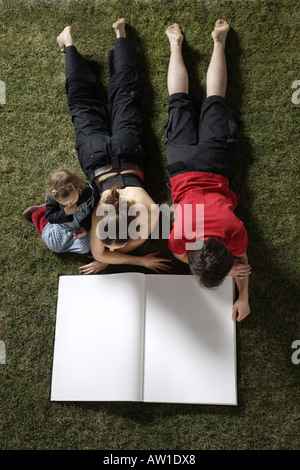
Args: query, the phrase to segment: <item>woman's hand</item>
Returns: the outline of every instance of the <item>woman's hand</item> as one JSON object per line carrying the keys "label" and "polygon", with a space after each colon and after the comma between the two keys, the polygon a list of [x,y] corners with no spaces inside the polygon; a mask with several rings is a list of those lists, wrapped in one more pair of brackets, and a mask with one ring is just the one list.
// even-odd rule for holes
{"label": "woman's hand", "polygon": [[160,258],[156,256],[160,253],[158,252],[154,253],[151,253],[142,257],[142,264],[143,266],[156,272],[164,271],[168,271],[172,268],[165,263],[171,262],[171,260],[166,258]]}
{"label": "woman's hand", "polygon": [[79,267],[79,273],[82,274],[95,274],[100,272],[104,270],[108,265],[108,263],[104,263],[94,260],[92,262],[86,265]]}

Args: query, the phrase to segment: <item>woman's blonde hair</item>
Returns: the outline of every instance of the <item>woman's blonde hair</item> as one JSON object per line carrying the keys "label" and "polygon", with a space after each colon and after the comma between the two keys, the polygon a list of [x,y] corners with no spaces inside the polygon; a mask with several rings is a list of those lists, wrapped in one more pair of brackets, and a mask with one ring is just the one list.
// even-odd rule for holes
{"label": "woman's blonde hair", "polygon": [[80,178],[76,172],[64,168],[60,168],[60,169],[53,171],[50,176],[47,183],[46,190],[47,195],[54,199],[62,199],[67,198],[71,191],[77,190],[79,191],[85,188],[85,182]]}

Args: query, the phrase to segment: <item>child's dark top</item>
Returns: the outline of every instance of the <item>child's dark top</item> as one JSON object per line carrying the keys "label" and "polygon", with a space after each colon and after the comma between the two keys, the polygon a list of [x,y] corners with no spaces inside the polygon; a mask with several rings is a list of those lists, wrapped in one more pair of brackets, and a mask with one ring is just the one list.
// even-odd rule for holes
{"label": "child's dark top", "polygon": [[[65,206],[59,203],[55,200],[49,196],[46,196],[46,210],[45,217],[49,223],[54,224],[62,224],[74,221],[73,220],[73,214],[66,215],[64,210]],[[98,188],[94,185],[89,185],[85,181],[86,188],[82,190],[76,205],[79,206],[90,199],[94,195],[94,203],[90,211],[88,216],[80,222],[80,225],[89,231],[91,227],[91,221],[93,209],[97,204],[100,198]]]}

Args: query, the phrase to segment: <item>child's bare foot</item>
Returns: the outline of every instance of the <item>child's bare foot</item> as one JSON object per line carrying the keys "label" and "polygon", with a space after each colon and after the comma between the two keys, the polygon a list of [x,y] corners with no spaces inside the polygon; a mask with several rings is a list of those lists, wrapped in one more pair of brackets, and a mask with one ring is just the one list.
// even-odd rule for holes
{"label": "child's bare foot", "polygon": [[116,37],[118,38],[122,37],[126,37],[125,23],[125,19],[123,18],[119,18],[112,26],[116,33]]}
{"label": "child's bare foot", "polygon": [[65,52],[66,48],[66,47],[70,46],[74,44],[73,39],[73,30],[72,26],[66,26],[64,29],[57,38],[57,41],[59,45],[61,52]]}
{"label": "child's bare foot", "polygon": [[169,41],[171,45],[181,45],[183,40],[183,35],[180,27],[179,24],[175,23],[173,25],[169,26],[166,30],[166,34],[168,37]]}
{"label": "child's bare foot", "polygon": [[214,40],[214,42],[223,43],[221,44],[225,45],[225,41],[227,36],[227,34],[230,28],[230,26],[227,22],[227,21],[222,19],[218,19],[215,24],[214,31],[211,33]]}

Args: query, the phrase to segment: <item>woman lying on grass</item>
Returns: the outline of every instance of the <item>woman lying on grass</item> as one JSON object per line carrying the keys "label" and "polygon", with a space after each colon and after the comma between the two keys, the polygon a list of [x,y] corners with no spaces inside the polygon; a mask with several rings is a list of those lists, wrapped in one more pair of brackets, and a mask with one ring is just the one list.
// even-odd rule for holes
{"label": "woman lying on grass", "polygon": [[147,154],[144,149],[143,140],[142,122],[138,107],[139,103],[139,85],[136,67],[136,54],[134,45],[126,36],[125,19],[118,19],[113,25],[116,34],[115,49],[109,52],[108,104],[111,120],[111,129],[109,128],[105,106],[99,98],[96,83],[97,64],[86,60],[79,54],[74,44],[72,26],[66,26],[57,39],[61,51],[66,53],[66,87],[69,108],[76,135],[76,147],[81,168],[88,178],[100,191],[100,200],[92,215],[90,238],[90,246],[94,261],[80,268],[80,272],[86,274],[100,272],[110,264],[126,264],[142,266],[157,272],[169,270],[168,259],[158,257],[156,252],[143,256],[135,256],[128,254],[142,245],[149,237],[158,222],[159,211],[152,199],[143,187],[144,173],[147,162]]}

